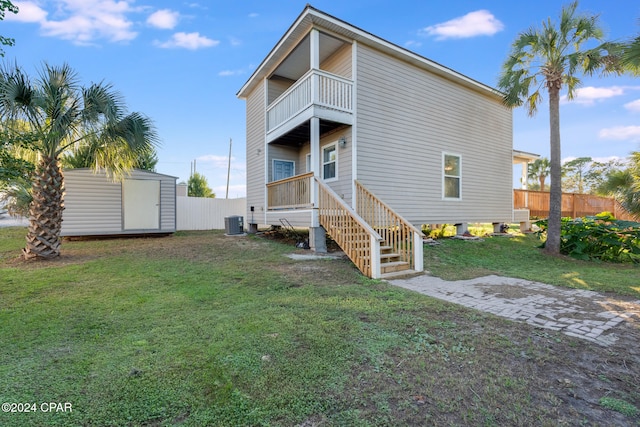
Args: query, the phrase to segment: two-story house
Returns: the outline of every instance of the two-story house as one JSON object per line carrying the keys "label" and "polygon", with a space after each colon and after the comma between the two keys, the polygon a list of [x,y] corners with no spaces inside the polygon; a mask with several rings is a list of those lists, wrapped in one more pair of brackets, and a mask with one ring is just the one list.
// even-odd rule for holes
{"label": "two-story house", "polygon": [[294,226],[309,227],[311,247],[322,251],[326,232],[339,244],[354,263],[369,277],[385,277],[401,269],[423,270],[421,224],[503,223],[512,221],[512,112],[501,104],[501,96],[496,90],[308,5],[238,92],[238,97],[246,100],[247,220],[250,230],[260,225],[281,225],[284,219]]}

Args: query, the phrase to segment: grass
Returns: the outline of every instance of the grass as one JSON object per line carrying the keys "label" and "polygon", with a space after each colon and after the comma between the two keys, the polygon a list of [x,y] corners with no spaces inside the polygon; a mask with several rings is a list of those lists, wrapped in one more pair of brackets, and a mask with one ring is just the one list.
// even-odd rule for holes
{"label": "grass", "polygon": [[640,264],[624,264],[583,261],[564,256],[556,257],[547,256],[538,247],[540,242],[534,234],[513,234],[513,237],[498,237],[486,238],[482,241],[468,241],[448,239],[440,239],[441,244],[436,246],[425,246],[425,269],[430,271],[433,275],[449,280],[468,279],[490,274],[494,274],[521,278],[566,287],[607,292],[640,297]]}
{"label": "grass", "polygon": [[[294,261],[283,256],[296,248],[257,237],[226,237],[220,232],[182,232],[170,237],[65,242],[59,260],[29,263],[16,259],[24,240],[24,229],[0,229],[0,401],[22,403],[70,403],[73,412],[0,413],[1,426],[202,426],[256,426],[511,425],[570,425],[583,417],[595,424],[639,422],[638,415],[627,410],[640,404],[637,382],[638,371],[612,362],[613,353],[625,348],[603,349],[554,332],[542,333],[535,329],[364,278],[347,260]],[[450,262],[468,261],[494,247],[513,256],[519,240],[497,239],[493,242],[449,242],[425,250],[429,268],[452,275]],[[590,390],[586,408],[567,397],[566,374],[577,390]],[[491,272],[500,262],[488,266],[459,264],[456,270]],[[616,391],[630,407],[605,399],[604,389]],[[522,256],[528,244],[520,240]]]}

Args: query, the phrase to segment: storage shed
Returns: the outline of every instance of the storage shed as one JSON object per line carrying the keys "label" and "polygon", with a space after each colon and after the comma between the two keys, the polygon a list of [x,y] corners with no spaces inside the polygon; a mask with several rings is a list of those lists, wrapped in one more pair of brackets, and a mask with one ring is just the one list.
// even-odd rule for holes
{"label": "storage shed", "polygon": [[176,177],[140,170],[133,170],[121,181],[114,181],[108,177],[105,172],[95,172],[89,168],[64,170],[65,188],[64,209],[61,236],[87,236],[143,234],[164,234],[176,232]]}

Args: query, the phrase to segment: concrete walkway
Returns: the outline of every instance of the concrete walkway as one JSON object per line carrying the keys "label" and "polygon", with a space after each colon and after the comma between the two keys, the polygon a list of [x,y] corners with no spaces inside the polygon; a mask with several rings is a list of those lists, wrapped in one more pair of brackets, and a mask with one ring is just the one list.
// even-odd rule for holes
{"label": "concrete walkway", "polygon": [[537,327],[550,329],[607,346],[617,341],[616,328],[623,322],[630,322],[640,329],[640,301],[609,296],[592,291],[563,288],[525,280],[492,275],[475,279],[456,281],[446,281],[436,277],[422,275],[406,279],[389,280],[391,284],[454,303],[484,311],[516,321],[529,323]]}

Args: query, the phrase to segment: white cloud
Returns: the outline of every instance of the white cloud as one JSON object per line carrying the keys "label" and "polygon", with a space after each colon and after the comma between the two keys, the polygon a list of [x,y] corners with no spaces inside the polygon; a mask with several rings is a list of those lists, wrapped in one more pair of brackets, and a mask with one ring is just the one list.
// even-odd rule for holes
{"label": "white cloud", "polygon": [[6,21],[22,22],[29,23],[37,23],[46,21],[47,12],[41,8],[36,4],[32,2],[19,2],[17,1],[12,3],[19,8],[19,14],[6,13],[5,18]]}
{"label": "white cloud", "polygon": [[177,24],[180,16],[178,12],[167,9],[164,9],[156,11],[147,18],[147,23],[152,26],[157,28],[164,29],[173,29]]}
{"label": "white cloud", "polygon": [[640,99],[624,104],[624,108],[625,108],[630,111],[635,112],[640,112]]}
{"label": "white cloud", "polygon": [[412,40],[410,40],[404,43],[405,47],[409,49],[414,48],[418,48],[422,46],[422,43],[418,41]]}
{"label": "white cloud", "polygon": [[599,134],[599,138],[603,139],[622,140],[640,141],[640,126],[616,126],[618,127],[607,128],[600,130]]}
{"label": "white cloud", "polygon": [[[623,95],[625,91],[624,87],[613,86],[609,87],[596,87],[588,86],[590,87],[579,88],[575,90],[573,102],[584,105],[592,105],[596,102],[601,100]],[[567,96],[563,95],[560,101],[563,103],[569,102]]]}
{"label": "white cloud", "polygon": [[128,41],[137,37],[137,32],[132,30],[133,23],[127,15],[138,10],[133,8],[128,0],[62,0],[57,3],[55,10],[50,13],[44,10],[34,2],[19,2],[13,3],[21,9],[18,14],[11,18],[17,21],[39,23],[43,34],[47,36],[70,40],[74,43],[84,45],[90,44],[99,39],[105,39],[113,42]]}
{"label": "white cloud", "polygon": [[259,14],[257,13],[251,13],[247,16],[250,18],[255,18],[259,16]]}
{"label": "white cloud", "polygon": [[156,45],[162,48],[183,48],[191,50],[196,50],[202,48],[217,46],[221,41],[211,39],[201,35],[197,32],[190,33],[178,32],[173,35],[171,39],[163,43],[156,41]]}
{"label": "white cloud", "polygon": [[455,18],[449,21],[424,28],[421,33],[428,36],[436,36],[436,40],[441,40],[453,38],[468,38],[477,36],[492,35],[500,31],[504,28],[504,24],[487,10],[478,10],[467,14],[461,17]]}
{"label": "white cloud", "polygon": [[238,69],[236,70],[223,70],[218,73],[218,76],[225,77],[240,75],[246,74],[247,70],[245,69]]}

